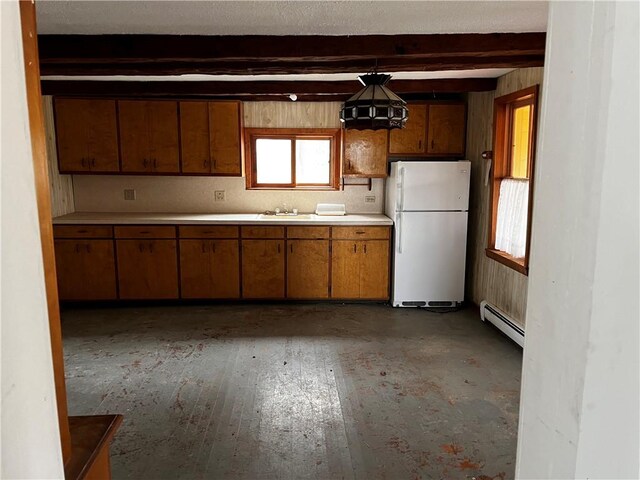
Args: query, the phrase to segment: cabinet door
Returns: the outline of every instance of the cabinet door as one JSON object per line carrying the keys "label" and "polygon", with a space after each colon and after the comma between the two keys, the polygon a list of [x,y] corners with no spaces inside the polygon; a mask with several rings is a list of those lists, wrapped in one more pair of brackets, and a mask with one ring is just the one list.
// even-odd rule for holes
{"label": "cabinet door", "polygon": [[116,279],[113,240],[90,240],[72,239],[66,240],[56,239],[55,244],[56,270],[58,283],[59,296],[61,300],[107,300],[116,299]]}
{"label": "cabinet door", "polygon": [[209,102],[210,155],[213,165],[212,170],[214,174],[240,176],[242,172],[241,161],[241,102]]}
{"label": "cabinet door", "polygon": [[333,240],[331,250],[331,298],[355,299],[360,297],[360,258],[359,251],[362,247],[361,242],[345,240]]}
{"label": "cabinet door", "polygon": [[316,299],[327,298],[329,293],[329,240],[287,240],[287,298],[304,299]]}
{"label": "cabinet door", "polygon": [[177,102],[167,101],[119,101],[119,115],[120,137],[122,160],[122,171],[134,173],[179,173],[178,129]]}
{"label": "cabinet door", "polygon": [[116,240],[119,291],[121,299],[173,299],[178,298],[178,281],[176,240],[167,240],[140,239],[140,240]]}
{"label": "cabinet door", "polygon": [[368,240],[362,242],[359,250],[360,258],[360,298],[367,299],[389,299],[389,242],[384,240]]}
{"label": "cabinet door", "polygon": [[59,167],[61,172],[119,172],[118,143],[116,113],[116,100],[74,99],[55,99],[56,134],[58,151]]}
{"label": "cabinet door", "polygon": [[149,145],[152,168],[152,172],[165,173],[179,173],[180,169],[179,162],[179,146],[177,102],[169,101],[148,101],[149,117]]}
{"label": "cabinet door", "polygon": [[408,106],[409,110],[409,114],[408,119],[404,128],[391,130],[389,138],[389,152],[392,154],[424,154],[426,151],[426,135],[427,105],[414,104]]}
{"label": "cabinet door", "polygon": [[180,240],[180,264],[181,294],[182,298],[197,298],[201,299],[214,298],[239,298],[240,292],[239,272],[240,268],[239,259],[239,244],[237,240]]}
{"label": "cabinet door", "polygon": [[349,176],[372,177],[387,177],[387,169],[388,132],[384,130],[372,131],[374,130],[357,130],[349,129],[344,132],[344,161],[343,176]]}
{"label": "cabinet door", "polygon": [[211,173],[210,144],[209,129],[209,111],[207,102],[186,102],[180,102],[180,134],[181,162],[182,172],[187,173],[206,174]]}
{"label": "cabinet door", "polygon": [[244,298],[284,298],[285,288],[285,263],[284,240],[242,240],[242,292]]}
{"label": "cabinet door", "polygon": [[466,108],[464,104],[449,104],[433,105],[429,105],[428,124],[428,137],[427,154],[434,155],[456,155],[463,156],[465,151],[465,119]]}

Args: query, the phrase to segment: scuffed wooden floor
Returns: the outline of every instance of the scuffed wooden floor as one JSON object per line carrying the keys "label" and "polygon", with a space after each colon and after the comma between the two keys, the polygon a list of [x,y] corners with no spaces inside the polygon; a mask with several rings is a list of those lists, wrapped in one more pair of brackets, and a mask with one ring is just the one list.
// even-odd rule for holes
{"label": "scuffed wooden floor", "polygon": [[441,314],[377,305],[299,304],[291,305],[234,305],[64,309],[63,326],[70,414],[124,413],[125,420],[112,446],[113,478],[144,479],[346,479],[513,478],[514,470],[522,351],[490,326],[481,323],[475,310]]}

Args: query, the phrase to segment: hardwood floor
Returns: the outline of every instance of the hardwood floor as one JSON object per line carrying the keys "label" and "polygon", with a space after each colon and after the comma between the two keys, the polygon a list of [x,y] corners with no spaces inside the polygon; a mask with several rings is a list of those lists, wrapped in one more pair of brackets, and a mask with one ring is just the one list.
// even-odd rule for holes
{"label": "hardwood floor", "polygon": [[251,479],[348,478],[377,479],[455,478],[512,479],[514,472],[522,351],[490,326],[482,323],[474,309],[444,315],[378,305],[302,304],[278,305],[185,306],[64,309],[63,326],[70,415],[124,413],[124,422],[112,445],[112,477],[136,479],[215,478]]}

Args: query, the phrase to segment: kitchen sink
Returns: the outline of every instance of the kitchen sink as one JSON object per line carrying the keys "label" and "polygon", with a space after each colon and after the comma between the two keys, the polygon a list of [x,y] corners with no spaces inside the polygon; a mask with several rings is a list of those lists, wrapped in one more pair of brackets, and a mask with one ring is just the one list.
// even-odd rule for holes
{"label": "kitchen sink", "polygon": [[294,221],[311,220],[316,215],[310,214],[286,215],[278,215],[260,214],[259,217],[260,220],[264,220],[289,221]]}

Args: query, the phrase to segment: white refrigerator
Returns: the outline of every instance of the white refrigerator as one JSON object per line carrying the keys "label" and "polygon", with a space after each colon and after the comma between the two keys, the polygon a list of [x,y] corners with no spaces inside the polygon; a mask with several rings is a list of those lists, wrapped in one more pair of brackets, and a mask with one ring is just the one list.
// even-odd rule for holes
{"label": "white refrigerator", "polygon": [[470,161],[398,161],[391,164],[391,173],[386,185],[386,214],[394,220],[392,275],[392,305],[402,307],[414,306],[437,307],[454,307],[464,300],[465,267],[470,175]]}

